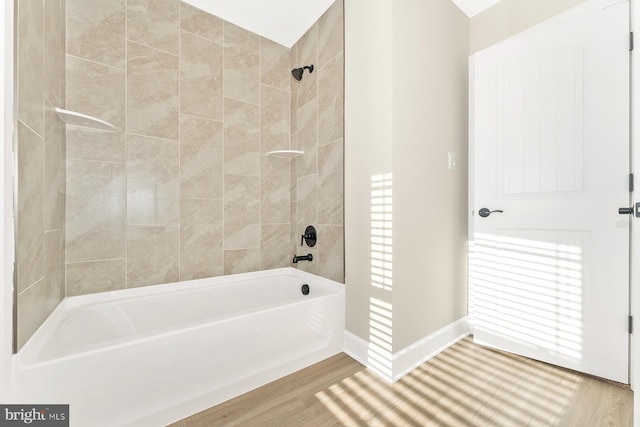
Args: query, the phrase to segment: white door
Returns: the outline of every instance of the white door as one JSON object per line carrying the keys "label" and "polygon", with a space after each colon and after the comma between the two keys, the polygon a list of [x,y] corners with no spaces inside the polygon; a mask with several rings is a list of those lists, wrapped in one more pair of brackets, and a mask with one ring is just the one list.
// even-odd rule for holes
{"label": "white door", "polygon": [[[470,222],[473,234],[469,269],[470,314],[477,343],[628,384],[629,248],[629,216],[618,215],[618,208],[629,205],[629,2],[617,0],[594,0],[472,57],[471,85],[471,141],[474,160],[471,176],[473,218]],[[503,211],[480,217],[481,208]]]}

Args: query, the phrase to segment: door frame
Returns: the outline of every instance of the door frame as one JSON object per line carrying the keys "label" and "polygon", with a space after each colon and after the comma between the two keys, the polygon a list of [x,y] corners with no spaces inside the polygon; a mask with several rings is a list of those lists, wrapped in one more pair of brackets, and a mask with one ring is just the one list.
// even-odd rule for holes
{"label": "door frame", "polygon": [[[640,325],[640,259],[640,219],[632,219],[630,235],[631,239],[630,248],[629,273],[629,313],[635,320],[634,330],[638,332],[629,335],[629,382],[632,390],[636,390],[636,385],[640,383]],[[630,170],[635,176],[635,183],[636,191],[630,194],[629,203],[640,202],[640,169],[636,170],[636,165],[640,165],[640,130],[636,133],[635,128],[640,129],[640,108],[635,108],[636,102],[640,103],[640,62],[634,64],[635,55],[631,53],[630,62],[630,165]],[[468,272],[471,271],[471,265],[474,247],[474,219],[475,209],[474,202],[475,190],[474,183],[475,163],[474,116],[472,112],[475,100],[474,96],[475,82],[473,77],[475,70],[475,51],[469,58],[469,91],[468,166]],[[501,43],[559,19],[563,20],[592,7],[588,4],[589,0],[585,1],[566,11],[530,27],[493,45]],[[637,0],[628,0],[630,7],[630,31],[635,32],[635,23],[640,21],[640,7],[636,7]],[[470,324],[470,333],[474,333],[474,324],[472,314],[472,294],[469,288],[470,277],[467,275],[467,301]],[[634,394],[634,426],[640,427],[640,392]],[[640,30],[635,38],[637,47],[633,50],[640,49]]]}
{"label": "door frame", "polygon": [[[632,231],[630,273],[631,284],[630,289],[630,310],[634,320],[634,332],[631,336],[630,343],[630,374],[631,388],[634,392],[634,426],[640,427],[640,328],[640,271],[640,224],[636,218],[632,223]],[[637,57],[637,46],[631,54],[631,130],[631,169],[635,176],[635,191],[632,197],[631,203],[640,202],[640,166],[640,106],[640,68],[640,62]],[[640,22],[640,7],[637,0],[630,0],[630,28],[635,34],[635,40],[637,43],[640,32],[635,30]]]}

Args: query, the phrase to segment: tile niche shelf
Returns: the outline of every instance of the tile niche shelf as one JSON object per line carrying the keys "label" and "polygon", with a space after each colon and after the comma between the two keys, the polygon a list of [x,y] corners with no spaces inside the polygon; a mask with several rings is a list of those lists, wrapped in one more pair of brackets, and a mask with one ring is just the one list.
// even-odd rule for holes
{"label": "tile niche shelf", "polygon": [[115,132],[116,128],[110,123],[95,117],[72,111],[55,107],[55,111],[62,120],[68,125],[79,127],[95,131],[111,132]]}
{"label": "tile niche shelf", "polygon": [[288,158],[290,159],[295,158],[304,154],[304,151],[294,150],[273,150],[275,151],[270,151],[266,153],[269,156],[283,157]]}

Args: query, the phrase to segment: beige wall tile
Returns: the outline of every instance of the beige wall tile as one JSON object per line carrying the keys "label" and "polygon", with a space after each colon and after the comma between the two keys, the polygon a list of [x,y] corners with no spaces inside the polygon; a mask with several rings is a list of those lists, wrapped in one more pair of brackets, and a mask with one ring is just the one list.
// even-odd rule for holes
{"label": "beige wall tile", "polygon": [[223,123],[190,116],[181,115],[180,142],[180,190],[182,198],[210,198],[223,199],[223,168],[224,160]]}
{"label": "beige wall tile", "polygon": [[255,34],[227,22],[224,22],[224,95],[231,98],[255,104],[259,103],[260,57],[260,37]]}
{"label": "beige wall tile", "polygon": [[303,234],[307,225],[314,225],[317,229],[318,219],[318,177],[316,174],[298,178],[298,230],[300,235]]}
{"label": "beige wall tile", "polygon": [[17,321],[18,347],[22,346],[64,297],[64,274],[61,270],[64,262],[64,204],[65,174],[64,147],[65,141],[62,123],[54,111],[54,106],[64,106],[63,86],[64,80],[64,54],[63,37],[64,17],[60,0],[18,0],[16,4],[17,21],[16,40],[18,121],[16,130],[17,152],[16,260],[17,266],[18,317]]}
{"label": "beige wall tile", "polygon": [[64,88],[66,80],[66,58],[67,48],[66,44],[67,36],[66,28],[67,20],[67,0],[60,0],[61,20],[61,26],[59,30],[61,34],[60,39],[62,43],[61,47],[63,54],[61,61],[61,81],[62,85],[61,92],[62,101],[61,105],[64,105],[64,96],[65,90]]}
{"label": "beige wall tile", "polygon": [[[66,240],[64,224],[60,233],[59,232],[58,249],[58,273],[59,275],[57,283],[61,286],[60,293],[61,291],[62,300],[66,295],[66,277],[65,273],[66,253],[65,244]],[[64,197],[61,197],[62,203],[64,208]]]}
{"label": "beige wall tile", "polygon": [[225,158],[224,169],[225,174],[233,174],[259,176],[260,172],[260,112],[258,106],[227,98],[225,99],[224,146],[224,156]]}
{"label": "beige wall tile", "polygon": [[45,286],[43,278],[35,284],[19,294],[17,300],[17,346],[19,350],[33,334],[37,329],[43,323],[60,301],[59,296],[56,289]]}
{"label": "beige wall tile", "polygon": [[300,245],[300,239],[303,232],[298,235],[298,205],[297,201],[291,201],[290,204],[290,221],[289,226],[290,242],[289,246],[295,255],[296,250]]}
{"label": "beige wall tile", "polygon": [[180,44],[181,48],[180,55],[180,112],[210,119],[223,121],[223,50],[222,46],[213,42],[182,30]]}
{"label": "beige wall tile", "polygon": [[260,242],[260,181],[258,177],[254,177],[233,175],[225,175],[224,192],[224,249],[238,249],[259,248]]}
{"label": "beige wall tile", "polygon": [[298,112],[297,103],[297,86],[294,84],[292,84],[292,89],[290,95],[290,113],[289,111],[290,117],[289,119],[290,123],[290,134],[292,135],[297,133],[297,122],[298,124],[297,116]]}
{"label": "beige wall tile", "polygon": [[323,277],[342,283],[344,283],[344,231],[342,226],[333,226],[319,225],[318,230],[318,274]]}
{"label": "beige wall tile", "polygon": [[[299,83],[292,77],[289,70],[289,80],[290,102],[290,125],[291,129],[290,131],[291,135],[295,134],[297,130],[298,91]],[[297,54],[298,50],[297,43],[292,46],[290,53],[290,70],[299,67]]]}
{"label": "beige wall tile", "polygon": [[112,133],[100,132],[88,132],[84,129],[67,126],[67,156],[71,158],[124,163],[125,151],[125,81],[126,75],[124,70],[96,63],[71,56],[67,56],[66,109],[97,117],[116,126],[117,131]]}
{"label": "beige wall tile", "polygon": [[44,280],[43,278],[35,284],[18,295],[16,303],[17,318],[16,325],[16,341],[17,350],[20,350],[38,328],[50,314],[46,308],[45,298],[41,298]]}
{"label": "beige wall tile", "polygon": [[300,82],[292,79],[292,85],[297,85],[298,95],[298,108],[317,97],[317,78],[318,64],[317,60],[318,56],[317,32],[318,26],[316,22],[297,43],[298,55],[297,67],[314,65],[314,70],[311,74],[306,69]]}
{"label": "beige wall tile", "polygon": [[[297,201],[297,188],[298,166],[299,160],[300,159],[296,158],[291,159],[289,164],[290,188],[290,201]],[[296,145],[292,144],[292,149],[296,150],[298,149],[297,144],[297,135],[292,136],[292,142],[296,141]]]}
{"label": "beige wall tile", "polygon": [[266,85],[261,85],[260,125],[261,149],[263,154],[273,150],[289,149],[290,145],[289,104],[289,93]]}
{"label": "beige wall tile", "polygon": [[343,225],[344,186],[343,173],[343,144],[341,140],[319,147],[318,200],[318,224]]}
{"label": "beige wall tile", "polygon": [[43,137],[44,129],[43,95],[44,91],[44,69],[43,65],[44,47],[43,2],[39,0],[19,0],[17,4],[18,8],[17,13],[18,20],[17,25],[17,77],[18,118],[39,135]]}
{"label": "beige wall tile", "polygon": [[60,275],[58,262],[60,253],[60,230],[45,233],[44,238],[45,257],[44,264],[44,276],[33,285],[19,293],[17,297],[17,344],[19,350],[24,344],[64,298],[64,276]]}
{"label": "beige wall tile", "polygon": [[[335,68],[327,64],[326,82],[321,82],[319,55],[329,61],[332,52],[340,46],[333,31],[342,10],[334,5],[291,51],[187,4],[172,0],[129,0],[128,59],[119,64],[126,72],[69,56],[71,72],[92,68],[85,79],[105,79],[105,94],[94,94],[114,102],[108,109],[91,114],[113,114],[130,134],[112,149],[94,139],[70,141],[69,157],[126,163],[126,171],[114,181],[128,179],[119,191],[127,191],[128,211],[122,211],[129,223],[127,239],[121,232],[129,257],[94,254],[92,258],[68,261],[67,271],[74,279],[73,292],[83,293],[125,286],[120,278],[127,274],[130,287],[279,267],[290,263],[294,251],[302,249],[293,245],[308,223],[316,225],[321,215],[333,223],[342,208],[336,193],[342,174],[338,143],[330,144],[318,151],[318,134],[323,135],[322,144],[332,142],[337,124],[336,93],[319,94],[319,85],[329,92],[342,85],[331,81]],[[70,77],[67,91],[72,103],[78,98],[91,108],[91,92],[79,76]],[[70,195],[71,211],[78,212],[77,205],[93,214],[105,197],[100,190],[81,201]],[[300,147],[306,154],[294,162],[260,155],[268,150]],[[79,240],[89,239],[78,231],[88,216],[77,215],[70,227],[72,239],[67,249],[72,256]],[[292,62],[297,66],[315,64],[314,74],[306,72],[300,85],[291,78]],[[298,255],[312,252],[317,260],[297,267],[317,273],[322,250],[305,248]],[[118,277],[92,289],[82,278],[93,270],[96,277]],[[70,176],[75,176],[69,193],[77,193],[80,161],[70,160]],[[87,25],[99,25],[109,19],[108,7],[102,6],[104,19],[85,19]],[[99,181],[87,167],[88,186],[100,188]],[[95,170],[123,166],[91,162]],[[98,50],[85,40],[86,53]],[[98,211],[97,233],[104,228]],[[146,203],[143,193],[151,194],[152,202]],[[78,16],[78,4],[69,4]],[[152,23],[165,23],[155,31]],[[77,27],[73,39],[79,41]],[[183,32],[177,28],[177,15]],[[176,16],[174,4],[181,10]]]}
{"label": "beige wall tile", "polygon": [[64,105],[62,102],[62,85],[63,81],[62,71],[64,63],[65,47],[61,29],[65,23],[64,15],[62,15],[61,6],[62,0],[49,0],[44,2],[44,64],[43,69],[47,71],[44,74],[44,93],[46,98],[55,106],[60,107]]}
{"label": "beige wall tile", "polygon": [[291,74],[290,61],[290,50],[283,46],[261,36],[260,41],[260,82],[269,86],[283,90],[288,92],[290,87]]}
{"label": "beige wall tile", "polygon": [[298,176],[304,176],[317,173],[318,147],[318,120],[317,99],[314,99],[298,109],[298,132],[297,136],[298,142],[298,149],[304,151],[304,154],[298,158]]}
{"label": "beige wall tile", "polygon": [[126,198],[125,181],[125,165],[77,160],[67,160],[66,236],[66,254],[67,262],[74,262],[121,258],[125,258],[125,202]]}
{"label": "beige wall tile", "polygon": [[209,277],[224,275],[223,232],[223,200],[207,199],[183,199],[181,205],[180,246],[180,280],[188,280]]}
{"label": "beige wall tile", "polygon": [[132,42],[128,42],[127,79],[127,132],[143,135],[174,139],[179,139],[179,57]]}
{"label": "beige wall tile", "polygon": [[257,271],[260,269],[260,249],[246,249],[244,250],[225,250],[224,253],[225,275],[236,274],[248,272]]}
{"label": "beige wall tile", "polygon": [[44,229],[43,206],[43,160],[44,152],[42,139],[20,121],[18,121],[18,196],[17,223],[17,236],[18,292],[22,291],[43,277],[43,237]]}
{"label": "beige wall tile", "polygon": [[87,59],[104,64],[121,68],[125,68],[126,58],[126,0],[66,0],[67,30],[66,34],[67,46],[67,54]]}
{"label": "beige wall tile", "polygon": [[[289,227],[291,238],[291,246],[294,254],[300,244],[300,237],[298,233],[298,158],[293,158],[289,163],[289,201],[290,205],[289,210]],[[297,148],[297,135],[293,135],[291,138],[292,143],[296,140],[296,144],[291,144]]]}
{"label": "beige wall tile", "polygon": [[335,57],[325,66],[318,71],[318,144],[321,145],[334,141],[343,137],[344,121],[344,62],[343,53]]}
{"label": "beige wall tile", "polygon": [[59,229],[44,233],[44,280],[43,285],[48,289],[47,291],[51,298],[51,310],[61,302],[65,295],[64,273],[62,275],[59,269],[63,267],[60,262],[61,250],[60,240],[63,233]]}
{"label": "beige wall tile", "polygon": [[343,33],[343,0],[336,0],[333,4],[318,20],[318,68],[322,68],[339,53],[344,50]]}
{"label": "beige wall tile", "polygon": [[74,263],[66,264],[66,296],[80,295],[117,290],[126,288],[126,259],[116,259],[91,262]]}
{"label": "beige wall tile", "polygon": [[127,36],[129,40],[170,53],[178,54],[179,28],[179,0],[127,0]]}
{"label": "beige wall tile", "polygon": [[224,21],[217,17],[201,10],[189,4],[182,1],[180,4],[180,12],[181,28],[190,32],[206,38],[221,45],[222,45],[224,40],[223,25]]}
{"label": "beige wall tile", "polygon": [[263,224],[289,224],[289,203],[290,199],[289,170],[289,160],[285,158],[262,155],[261,179],[261,215],[260,219]]}
{"label": "beige wall tile", "polygon": [[260,252],[260,270],[288,267],[293,257],[293,253],[290,251],[289,238],[289,224],[271,224],[262,226]]}
{"label": "beige wall tile", "polygon": [[66,171],[66,163],[62,157],[62,144],[63,124],[53,109],[53,106],[47,103],[47,108],[45,112],[44,167],[44,231],[57,230],[62,229],[62,218],[65,214],[60,210],[62,206],[59,201],[60,194],[63,189],[63,183],[65,179]]}
{"label": "beige wall tile", "polygon": [[131,135],[127,135],[127,225],[152,225],[179,226],[179,141]]}
{"label": "beige wall tile", "polygon": [[128,227],[127,236],[127,287],[129,288],[174,282],[179,280],[179,228],[175,227]]}

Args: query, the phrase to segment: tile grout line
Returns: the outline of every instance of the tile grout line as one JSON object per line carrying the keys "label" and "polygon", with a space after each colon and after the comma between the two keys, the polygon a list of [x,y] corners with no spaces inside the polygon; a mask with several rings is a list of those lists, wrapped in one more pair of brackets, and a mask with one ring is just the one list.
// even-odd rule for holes
{"label": "tile grout line", "polygon": [[[320,112],[319,93],[319,80],[320,67],[318,67],[317,74],[315,79],[316,91],[316,148],[316,205],[315,220],[318,234],[319,232],[319,222],[320,196],[319,198],[320,190],[320,162],[319,125]],[[315,61],[318,65],[319,57],[319,38],[320,26],[317,20],[316,22],[316,54]],[[322,241],[317,246],[317,254],[316,273],[320,276],[320,267],[321,253],[320,249],[323,243]]]}
{"label": "tile grout line", "polygon": [[182,4],[181,0],[178,4],[178,101],[178,118],[178,175],[177,179],[178,211],[178,255],[178,281],[182,280],[183,273],[182,268],[182,202],[181,186],[182,178],[182,122],[181,118],[182,104],[182,65],[183,60],[182,51],[182,31],[181,18]]}
{"label": "tile grout line", "polygon": [[[112,65],[100,62],[92,59],[86,58],[81,56],[68,53],[65,53],[66,56],[73,59],[86,62],[116,70],[122,72],[126,72],[127,67],[126,66],[126,45],[125,48],[125,66],[122,68]],[[125,46],[127,41],[125,37]]]}
{"label": "tile grout line", "polygon": [[[179,27],[179,31],[181,32],[183,31],[191,35],[201,39],[215,44],[219,46],[223,47],[224,43],[224,39],[222,43],[218,43],[218,42],[200,34],[194,32],[186,29],[182,27],[181,20],[181,10],[182,8],[180,6],[179,17],[180,23]],[[204,11],[203,12],[211,15],[212,16],[216,16]]]}
{"label": "tile grout line", "polygon": [[[126,41],[129,42],[148,48],[153,50],[159,52],[175,57],[179,57],[179,52],[178,54],[167,51],[144,43],[134,40],[128,38],[128,34],[127,34]],[[124,32],[128,33],[128,32],[126,28]],[[128,15],[128,10],[127,12],[127,17]],[[128,21],[128,16],[126,20]]]}
{"label": "tile grout line", "polygon": [[[67,239],[67,221],[66,217],[67,211],[67,157],[67,132],[66,125],[63,125],[64,133],[64,141],[63,141],[65,148],[63,157],[61,152],[62,161],[64,162],[64,182],[65,188],[63,224],[64,228],[63,232],[64,240],[64,245],[63,250],[64,260],[62,264],[63,272],[64,298],[66,298],[68,290],[67,287],[67,259],[66,255]],[[61,98],[65,100],[63,106],[66,110],[68,100],[67,93],[67,74],[67,65],[69,57],[67,42],[68,37],[67,18],[66,13],[63,16],[62,2],[67,0],[60,0],[60,14],[63,21],[61,27],[64,27],[64,36],[61,41],[61,45],[64,45],[63,54],[64,79],[60,79],[63,83],[64,93],[61,89]],[[66,3],[65,4],[65,8],[64,12],[66,12]]]}
{"label": "tile grout line", "polygon": [[226,209],[226,138],[226,103],[225,99],[226,91],[225,84],[227,43],[226,42],[226,28],[227,24],[226,20],[223,20],[222,25],[222,45],[223,49],[222,54],[222,101],[223,105],[222,112],[222,191],[222,255],[221,263],[222,271],[221,277],[226,275],[226,252],[225,248],[226,228],[227,228],[225,215]]}
{"label": "tile grout line", "polygon": [[124,249],[125,273],[124,290],[129,288],[129,256],[128,252],[129,234],[128,211],[128,200],[129,180],[128,165],[129,167],[128,156],[129,147],[128,140],[128,125],[129,121],[128,112],[129,97],[128,82],[129,65],[128,38],[128,25],[129,21],[128,4],[127,0],[125,7],[125,46],[124,77],[125,81],[124,88],[124,148],[124,219],[125,224],[124,237]]}
{"label": "tile grout line", "polygon": [[[43,81],[42,92],[42,98],[41,102],[42,108],[42,143],[41,147],[42,153],[42,162],[41,166],[42,176],[42,225],[42,274],[41,278],[46,289],[46,241],[45,236],[46,226],[45,222],[46,212],[46,172],[46,142],[47,126],[46,113],[48,101],[46,95],[48,85]],[[42,4],[42,41],[42,70],[44,75],[44,66],[46,62],[46,52],[47,48],[46,43],[46,8],[43,1]]]}
{"label": "tile grout line", "polygon": [[263,170],[262,166],[263,162],[262,145],[262,114],[263,110],[262,101],[261,75],[262,71],[262,37],[258,37],[258,71],[257,75],[258,101],[258,150],[260,162],[259,164],[258,199],[258,221],[258,270],[262,270],[262,234],[263,230],[262,225],[262,196]]}

